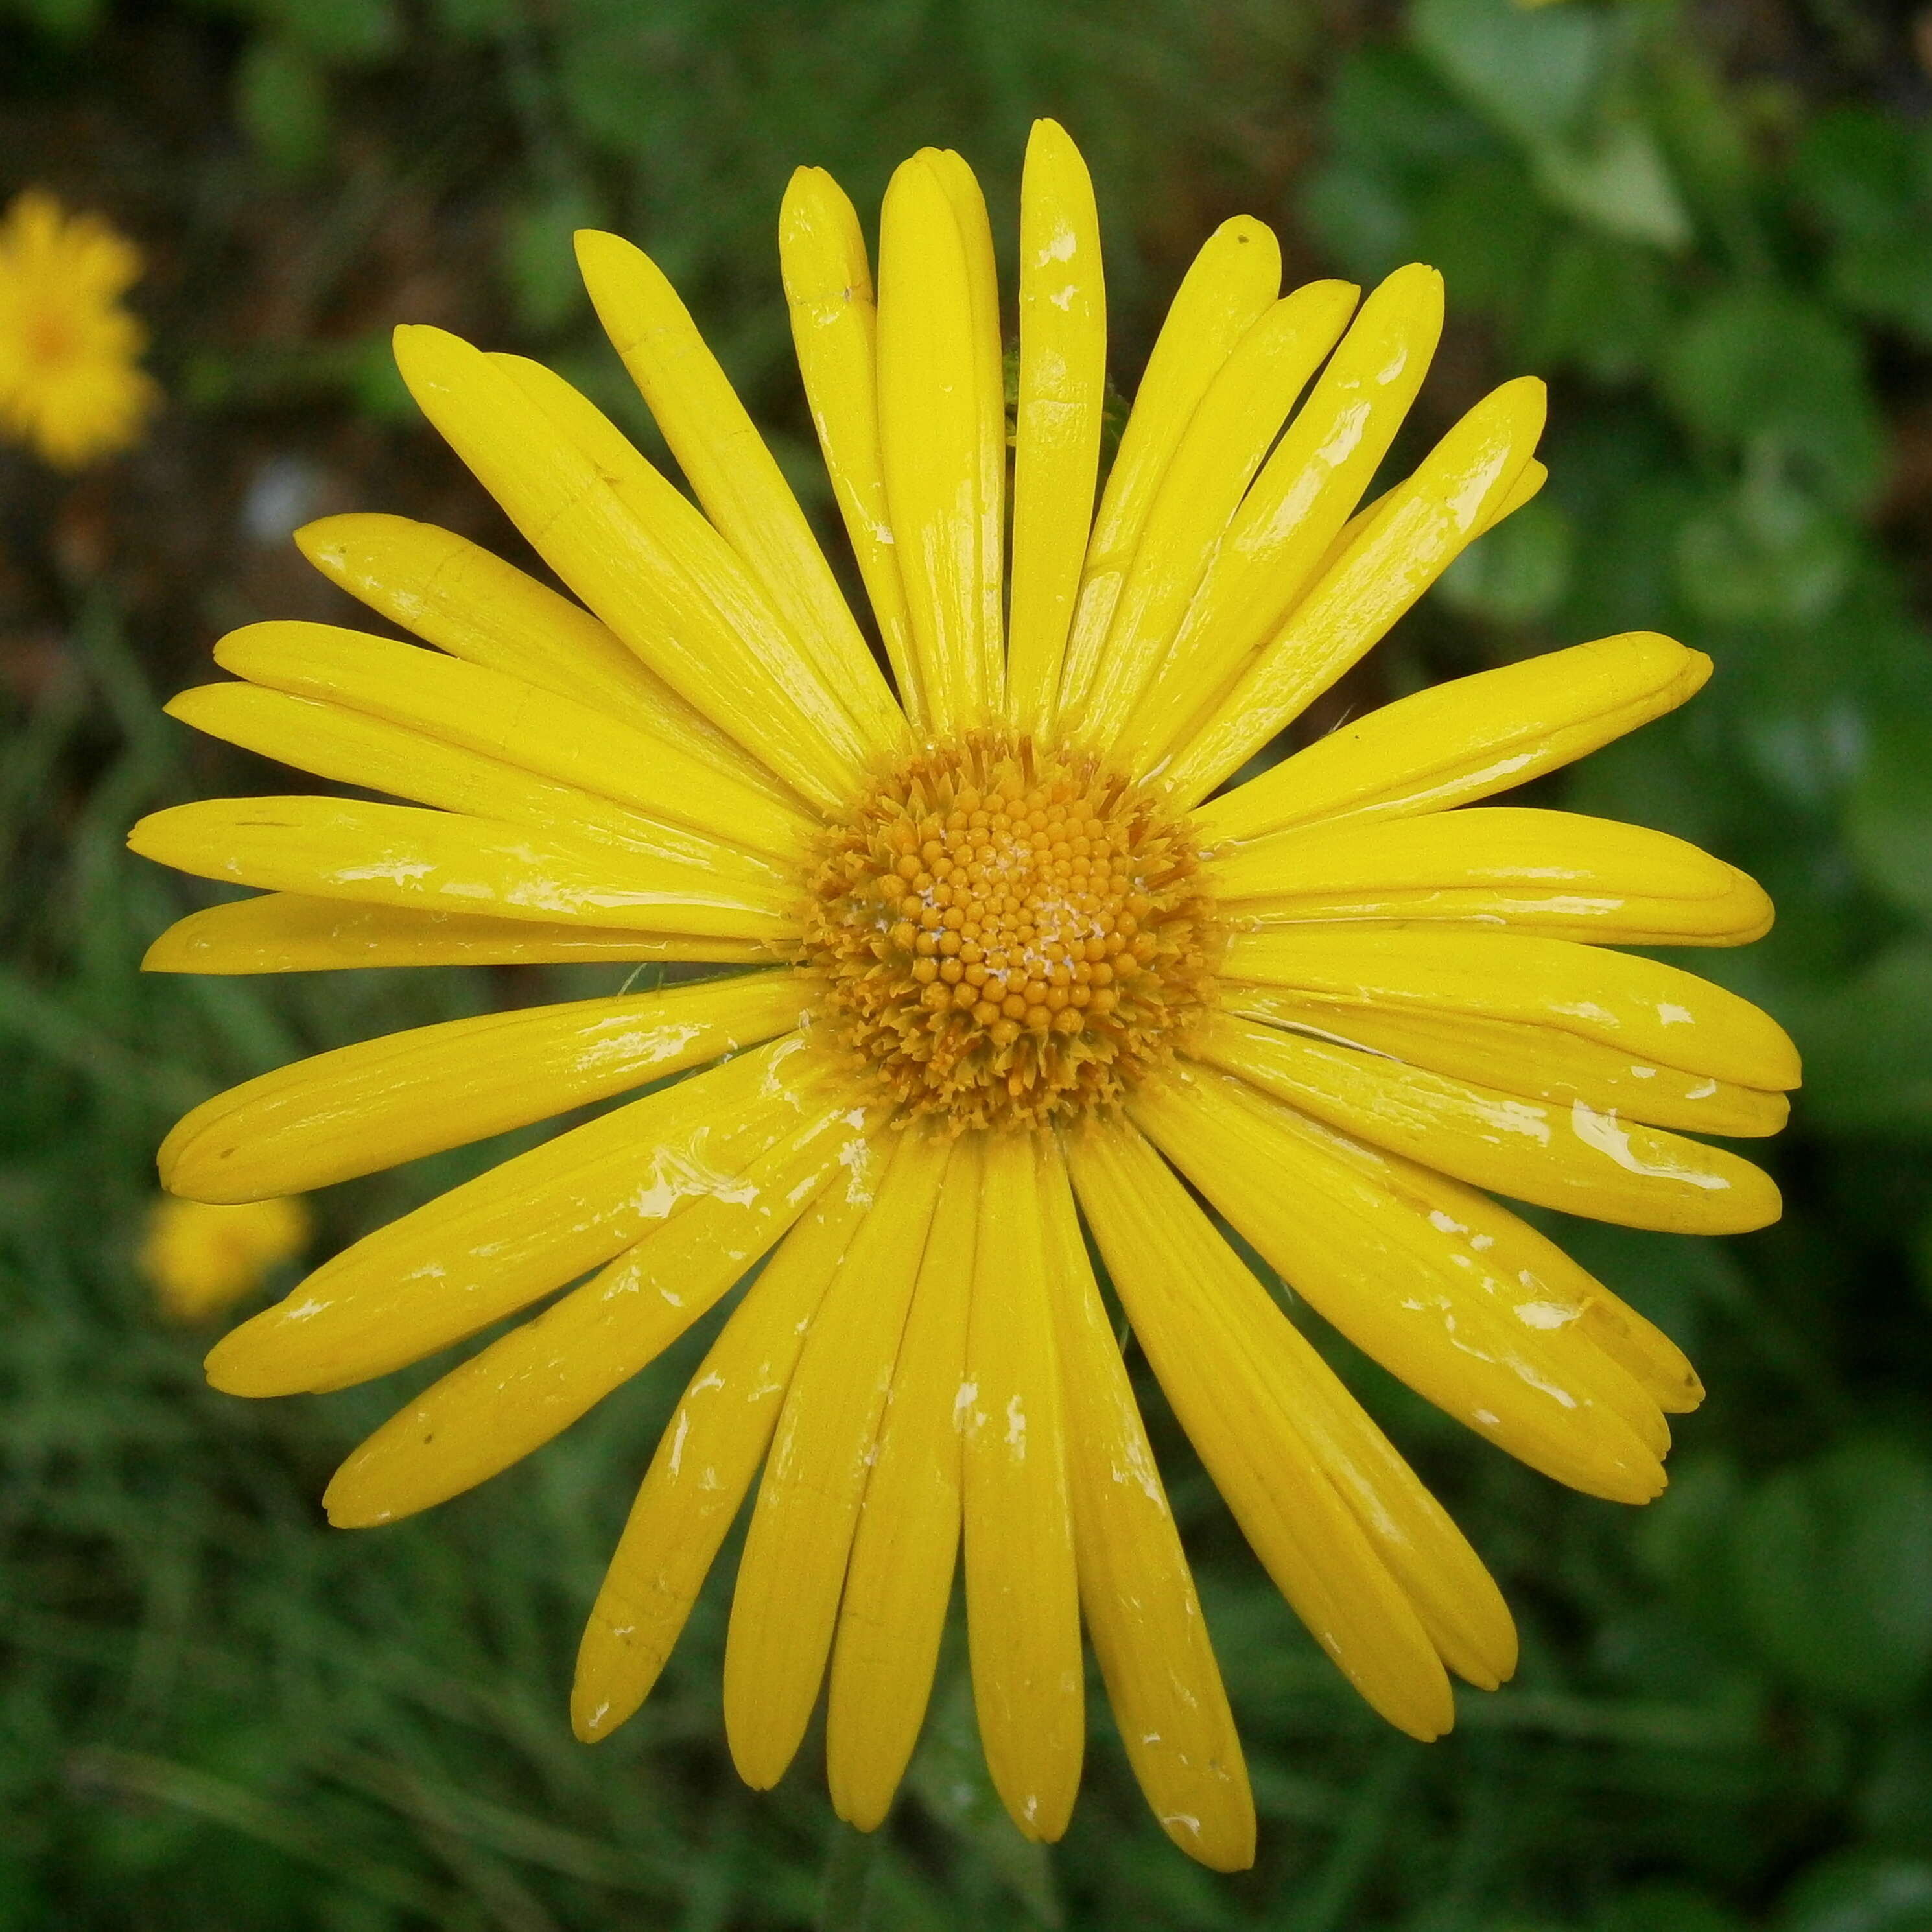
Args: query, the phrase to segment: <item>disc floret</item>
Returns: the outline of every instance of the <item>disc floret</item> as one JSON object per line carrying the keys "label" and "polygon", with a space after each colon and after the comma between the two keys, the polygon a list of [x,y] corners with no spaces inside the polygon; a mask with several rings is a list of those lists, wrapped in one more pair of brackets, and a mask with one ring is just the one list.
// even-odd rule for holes
{"label": "disc floret", "polygon": [[802,962],[826,982],[822,1018],[879,1095],[902,1116],[937,1115],[952,1129],[1035,1126],[1120,1100],[1149,1068],[1163,1061],[1206,999],[1214,946],[1195,848],[1184,826],[1154,794],[1108,770],[1091,753],[1035,746],[1028,738],[986,731],[909,760],[831,830],[812,884]]}

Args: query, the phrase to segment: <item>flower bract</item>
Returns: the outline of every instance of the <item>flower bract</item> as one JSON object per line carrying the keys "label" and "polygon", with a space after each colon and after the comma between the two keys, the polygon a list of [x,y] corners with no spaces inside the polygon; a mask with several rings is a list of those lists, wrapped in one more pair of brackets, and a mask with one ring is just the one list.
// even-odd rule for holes
{"label": "flower bract", "polygon": [[1330,280],[1283,292],[1275,238],[1245,218],[1216,230],[1182,281],[1104,476],[1105,300],[1094,196],[1072,142],[1043,122],[1028,147],[1019,217],[1017,395],[1009,417],[993,239],[979,187],[957,154],[923,151],[892,177],[873,271],[854,208],[823,172],[801,170],[783,202],[780,260],[806,394],[874,630],[862,630],[799,505],[678,296],[647,256],[610,235],[579,238],[590,294],[690,486],[688,496],[556,376],[425,327],[398,332],[400,369],[427,415],[568,589],[566,596],[454,534],[380,514],[329,518],[298,537],[317,568],[419,644],[309,622],[252,624],[216,648],[234,680],[186,692],[170,708],[196,728],[364,794],[202,802],[142,820],[137,851],[259,894],[190,915],[155,943],[152,968],[230,974],[417,964],[660,962],[664,983],[375,1039],[264,1075],[192,1112],[161,1150],[169,1187],[214,1202],[308,1190],[593,1103],[616,1103],[350,1246],[213,1350],[214,1384],[250,1396],[333,1388],[382,1374],[522,1315],[358,1448],[326,1498],[338,1524],[390,1522],[482,1482],[571,1425],[735,1292],[644,1478],[583,1640],[572,1708],[580,1736],[604,1737],[649,1694],[741,1502],[752,1498],[724,1666],[730,1748],[754,1786],[783,1774],[823,1694],[832,1798],[860,1827],[884,1818],[919,1735],[957,1567],[986,1762],[1019,1828],[1050,1840],[1066,1826],[1083,1760],[1083,1622],[1132,1766],[1168,1834],[1213,1867],[1249,1862],[1255,1822],[1239,1742],[1120,1340],[1140,1354],[1262,1563],[1342,1674],[1392,1724],[1427,1739],[1451,1724],[1450,1676],[1493,1688],[1515,1666],[1511,1617],[1478,1557],[1228,1239],[1232,1228],[1319,1318],[1496,1447],[1586,1493],[1636,1504],[1660,1491],[1667,1426],[1702,1390],[1672,1342],[1494,1196],[1685,1234],[1756,1228],[1779,1210],[1763,1174],[1700,1137],[1774,1132],[1798,1066],[1778,1026],[1732,993],[1624,947],[1736,945],[1768,927],[1766,895],[1737,869],[1660,832],[1492,800],[1682,703],[1708,661],[1648,632],[1609,638],[1405,697],[1268,764],[1262,754],[1478,538],[1536,493],[1542,386],[1513,380],[1477,404],[1386,494],[1362,501],[1424,376],[1442,320],[1440,278],[1412,266],[1369,293]]}

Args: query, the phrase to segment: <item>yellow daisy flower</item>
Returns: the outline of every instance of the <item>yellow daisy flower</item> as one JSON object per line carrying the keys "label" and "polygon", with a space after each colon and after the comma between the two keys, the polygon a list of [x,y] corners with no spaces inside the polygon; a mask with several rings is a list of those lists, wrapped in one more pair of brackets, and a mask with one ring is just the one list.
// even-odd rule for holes
{"label": "yellow daisy flower", "polygon": [[272,1270],[300,1255],[312,1238],[314,1222],[307,1203],[299,1198],[274,1197],[232,1204],[214,1205],[188,1198],[164,1196],[152,1204],[138,1252],[137,1262],[162,1312],[173,1320],[191,1324],[211,1319],[259,1289]]}
{"label": "yellow daisy flower", "polygon": [[1701,1394],[1677,1348],[1489,1192],[1643,1227],[1719,1233],[1769,1222],[1778,1197],[1756,1168],[1678,1132],[1772,1132],[1798,1069],[1779,1028],[1731,993],[1612,945],[1742,944],[1767,928],[1770,904],[1742,872],[1659,832],[1480,800],[1580,756],[1689,697],[1708,661],[1652,634],[1612,638],[1403,698],[1228,790],[1228,782],[1394,622],[1466,545],[1535,492],[1541,385],[1508,382],[1457,423],[1407,480],[1357,511],[1429,364],[1442,320],[1440,278],[1412,266],[1370,293],[1326,281],[1282,296],[1275,238],[1246,218],[1216,232],[1180,287],[1098,500],[1105,304],[1092,188],[1065,133],[1040,123],[1022,183],[1011,568],[1000,313],[986,206],[963,160],[928,149],[897,170],[883,207],[877,300],[856,215],[828,176],[801,170],[783,204],[781,256],[806,394],[892,674],[882,674],[782,475],[669,283],[627,242],[586,232],[579,255],[595,304],[691,485],[694,506],[584,398],[540,366],[418,326],[398,332],[400,366],[423,409],[580,603],[452,535],[389,516],[330,518],[298,538],[322,571],[434,650],[308,622],[251,625],[216,649],[238,681],[188,692],[170,709],[205,731],[409,806],[307,796],[193,803],[142,821],[136,851],[268,893],[193,915],[156,942],[152,968],[238,973],[406,963],[706,960],[742,969],[692,984],[461,1021],[348,1048],[254,1080],[188,1115],[161,1150],[170,1188],[219,1202],[314,1187],[648,1085],[650,1090],[366,1237],[213,1350],[212,1381],[248,1396],[337,1388],[400,1367],[568,1289],[411,1402],[344,1464],[326,1498],[337,1524],[391,1522],[480,1483],[569,1426],[766,1262],[724,1322],[651,1462],[582,1642],[572,1712],[581,1737],[608,1736],[648,1694],[742,1500],[757,1485],[730,1621],[724,1692],[730,1750],[754,1786],[784,1774],[824,1685],[832,1801],[861,1828],[884,1818],[920,1730],[960,1547],[976,1706],[992,1778],[1022,1832],[1051,1840],[1066,1826],[1082,1764],[1083,1616],[1134,1768],[1168,1834],[1216,1868],[1250,1861],[1254,1820],[1238,1738],[1086,1237],[1149,1364],[1262,1561],[1348,1679],[1394,1724],[1427,1739],[1452,1723],[1449,1673],[1493,1688],[1516,1660],[1510,1617],[1477,1556],[1210,1218],[1222,1214],[1320,1316],[1455,1417],[1559,1481],[1633,1503],[1660,1490],[1666,1422]]}
{"label": "yellow daisy flower", "polygon": [[0,227],[0,434],[25,442],[58,468],[76,469],[133,442],[160,395],[158,386],[136,364],[146,340],[144,328],[119,300],[142,272],[140,251],[104,220],[87,214],[66,215],[55,198],[38,190],[17,196]]}

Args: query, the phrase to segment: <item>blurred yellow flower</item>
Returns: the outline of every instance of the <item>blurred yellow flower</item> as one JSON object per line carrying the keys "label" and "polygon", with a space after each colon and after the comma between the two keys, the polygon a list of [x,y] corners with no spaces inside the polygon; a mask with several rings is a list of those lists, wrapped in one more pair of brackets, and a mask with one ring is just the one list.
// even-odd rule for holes
{"label": "blurred yellow flower", "polygon": [[67,216],[53,196],[31,189],[16,196],[0,228],[0,435],[28,444],[56,467],[75,470],[134,441],[161,392],[136,361],[146,344],[146,331],[118,299],[142,272],[142,259],[136,248],[103,220],[87,214]]}
{"label": "blurred yellow flower", "polygon": [[217,1205],[164,1196],[152,1208],[137,1259],[163,1312],[177,1322],[196,1322],[212,1318],[258,1289],[273,1268],[301,1254],[311,1238],[314,1220],[304,1199],[298,1196],[278,1197],[233,1205]]}

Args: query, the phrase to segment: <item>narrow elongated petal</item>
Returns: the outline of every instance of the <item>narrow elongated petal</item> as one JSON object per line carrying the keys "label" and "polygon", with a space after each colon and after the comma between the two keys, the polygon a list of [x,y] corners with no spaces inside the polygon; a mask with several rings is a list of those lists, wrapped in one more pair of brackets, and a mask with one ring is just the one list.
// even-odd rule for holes
{"label": "narrow elongated petal", "polygon": [[339,1468],[322,1500],[336,1527],[364,1527],[406,1516],[475,1486],[545,1444],[651,1361],[708,1311],[794,1223],[820,1187],[840,1171],[842,1150],[851,1137],[845,1109],[836,1102],[821,1106],[733,1177],[730,1186],[706,1193],[587,1282],[449,1372],[373,1433]]}
{"label": "narrow elongated petal", "polygon": [[1763,1090],[1796,1087],[1801,1069],[1790,1037],[1766,1013],[1727,990],[1661,962],[1537,937],[1422,930],[1388,932],[1286,928],[1236,935],[1223,963],[1223,978],[1292,988],[1342,1007],[1386,1008],[1399,1012],[1490,1018],[1549,1026],[1656,1064]]}
{"label": "narrow elongated petal", "polygon": [[1120,592],[1106,643],[1082,707],[1078,730],[1092,742],[1116,748],[1129,715],[1156,669],[1174,652],[1181,622],[1228,532],[1229,523],[1298,395],[1342,333],[1358,291],[1353,284],[1328,280],[1306,285],[1271,305],[1244,335],[1198,404],[1164,475]]}
{"label": "narrow elongated petal", "polygon": [[775,1784],[795,1755],[822,1682],[865,1486],[947,1156],[944,1139],[909,1130],[900,1134],[874,1202],[824,1297],[793,1377],[751,1519],[730,1616],[723,1690],[728,1743],[740,1775],[757,1790]]}
{"label": "narrow elongated petal", "polygon": [[905,726],[793,493],[730,382],[669,281],[649,257],[620,236],[584,230],[576,236],[577,258],[601,321],[645,398],[676,459],[711,522],[745,562],[773,608],[866,734],[885,752],[906,744]]}
{"label": "narrow elongated petal", "polygon": [[541,833],[604,844],[645,858],[720,871],[777,886],[786,874],[766,856],[570,786],[536,777],[512,765],[343,706],[231,681],[179,693],[165,708],[168,715],[208,734],[320,776],[450,812],[530,828]]}
{"label": "narrow elongated petal", "polygon": [[926,722],[927,710],[886,500],[879,436],[875,302],[864,238],[853,205],[830,176],[819,168],[800,168],[788,184],[780,218],[780,255],[795,350],[822,454],[907,715],[916,724]]}
{"label": "narrow elongated petal", "polygon": [[589,405],[538,383],[526,367],[512,370],[452,336],[418,325],[396,332],[398,368],[424,412],[560,577],[644,662],[688,701],[813,803],[836,808],[856,789],[866,748],[841,703],[776,624],[760,622],[763,602],[736,558],[694,508],[646,464]]}
{"label": "narrow elongated petal", "polygon": [[1093,187],[1083,159],[1058,123],[1043,118],[1034,123],[1022,184],[1018,390],[1015,437],[1011,613],[1008,670],[1008,717],[1018,730],[1043,736],[1052,721],[1093,514],[1105,400],[1106,338],[1103,272]]}
{"label": "narrow elongated petal", "polygon": [[617,1109],[501,1164],[358,1241],[310,1274],[286,1299],[225,1336],[207,1358],[209,1381],[227,1393],[260,1396],[340,1386],[388,1372],[472,1334],[614,1257],[700,1197],[734,1187],[735,1176],[818,1106],[804,1070],[812,1058],[794,1038],[778,1041]]}
{"label": "narrow elongated petal", "polygon": [[1367,527],[1300,604],[1231,686],[1175,740],[1171,760],[1152,770],[1177,804],[1192,806],[1227,778],[1377,643],[1482,529],[1530,458],[1544,424],[1546,394],[1540,380],[1526,376],[1504,385],[1468,412],[1388,500]]}
{"label": "narrow elongated petal", "polygon": [[1244,215],[1223,223],[1200,250],[1177,292],[1150,356],[1104,490],[1089,545],[1062,672],[1058,706],[1064,710],[1080,704],[1096,672],[1126,575],[1162,480],[1194,410],[1236,344],[1279,296],[1281,268],[1280,245],[1268,227]]}
{"label": "narrow elongated petal", "polygon": [[1150,1146],[1123,1123],[1074,1134],[1067,1147],[1074,1184],[1130,1323],[1181,1424],[1264,1566],[1312,1634],[1371,1706],[1399,1729],[1427,1741],[1450,1729],[1454,1711],[1443,1666],[1416,1612],[1256,1363],[1218,1311],[1235,1270],[1246,1271]]}
{"label": "narrow elongated petal", "polygon": [[1688,843],[1648,828],[1571,813],[1504,806],[1484,806],[1413,818],[1352,819],[1304,826],[1239,846],[1211,862],[1215,890],[1227,902],[1240,902],[1238,916],[1266,922],[1381,919],[1469,920],[1627,945],[1668,934],[1685,944],[1740,944],[1768,925],[1771,902],[1747,876]]}
{"label": "narrow elongated petal", "polygon": [[962,232],[956,185],[937,156],[924,151],[895,172],[881,215],[878,353],[880,438],[888,511],[904,584],[928,725],[949,735],[990,721],[998,694],[987,674],[1000,634],[987,591],[988,565],[997,582],[999,548],[986,554],[991,459],[986,440],[995,434],[1004,474],[1004,406],[997,390],[989,397],[977,234]]}
{"label": "narrow elongated petal", "polygon": [[1319,819],[1410,815],[1465,804],[1521,784],[1580,758],[1684,702],[1708,679],[1711,660],[1654,633],[1634,632],[1554,652],[1420,691],[1344,725],[1244,785],[1197,809],[1194,821],[1204,843],[1244,841]]}
{"label": "narrow elongated petal", "polygon": [[1129,1760],[1164,1832],[1186,1852],[1216,1870],[1245,1870],[1254,1858],[1255,1814],[1240,1747],[1186,1562],[1126,1370],[1088,1259],[1064,1163],[1056,1153],[1042,1180],[1048,1269],[1066,1411],[1069,1472],[1080,1601]]}
{"label": "narrow elongated petal", "polygon": [[1274,632],[1330,561],[1336,538],[1392,442],[1426,374],[1442,328],[1442,279],[1433,269],[1413,264],[1398,270],[1373,290],[1240,507],[1173,646],[1120,740],[1116,754],[1133,770],[1148,769]]}
{"label": "narrow elongated petal", "polygon": [[844,662],[844,652],[820,632],[803,642],[766,592],[756,573],[715,528],[588,398],[542,362],[495,353],[488,360],[503,370],[609,482],[620,502],[656,540],[698,599],[698,613],[752,646],[759,662],[788,673],[801,662],[812,676],[793,686],[804,718],[844,753],[856,745],[855,759],[862,770],[903,754],[910,743],[904,720],[867,656],[862,676]]}
{"label": "narrow elongated petal", "polygon": [[1216,1015],[1204,1022],[1189,1050],[1349,1135],[1387,1148],[1478,1186],[1532,1202],[1620,1224],[1682,1233],[1735,1233],[1768,1225],[1781,1209],[1777,1188],[1761,1171],[1726,1151],[1599,1113],[1578,1101],[1565,1110],[1383,1060],[1370,1054]]}
{"label": "narrow elongated petal", "polygon": [[841,1602],[829,1690],[826,1735],[828,1780],[834,1808],[846,1822],[868,1831],[883,1822],[916,1742],[931,1692],[958,1554],[961,1522],[961,1401],[980,1202],[979,1144],[970,1137],[954,1143],[931,1225],[866,1488]]}
{"label": "narrow elongated petal", "polygon": [[1790,1112],[1786,1096],[1634,1059],[1630,1053],[1547,1025],[1328,1002],[1276,988],[1232,982],[1222,986],[1222,1010],[1268,1024],[1388,1056],[1394,1060],[1567,1108],[1574,1105],[1650,1124],[1726,1136],[1762,1136],[1779,1132]]}
{"label": "narrow elongated petal", "polygon": [[162,1182],[171,1192],[204,1202],[233,1202],[304,1192],[560,1114],[790,1030],[797,1024],[805,997],[790,973],[779,970],[610,998],[491,1013],[399,1032],[320,1054],[253,1079],[213,1098],[184,1117],[163,1143],[158,1157]]}
{"label": "narrow elongated petal", "polygon": [[1664,1486],[1654,1440],[1660,1422],[1631,1381],[1576,1329],[1582,1300],[1568,1288],[1580,1271],[1522,1223],[1468,1188],[1347,1140],[1224,1075],[1184,1064],[1172,1081],[1143,1089],[1134,1113],[1168,1155],[1308,1304],[1376,1360],[1439,1406],[1557,1480],[1615,1501],[1647,1502]]}
{"label": "narrow elongated petal", "polygon": [[759,942],[687,934],[668,935],[362,904],[286,893],[267,893],[206,908],[174,922],[152,943],[142,962],[143,970],[232,975],[395,966],[667,962],[769,964],[787,950]]}
{"label": "narrow elongated petal", "polygon": [[310,796],[203,801],[167,809],[140,820],[128,836],[130,848],[142,856],[200,876],[280,891],[428,910],[488,911],[506,918],[778,941],[797,931],[791,896],[776,884],[757,888],[700,868],[465,814]]}
{"label": "narrow elongated petal", "polygon": [[1217,1264],[1192,1278],[1195,1292],[1204,1297],[1227,1343],[1253,1369],[1409,1600],[1444,1662],[1466,1680],[1491,1690],[1513,1674],[1517,1655],[1514,1626],[1497,1586],[1454,1522],[1252,1273],[1238,1264]]}
{"label": "narrow elongated petal", "polygon": [[969,165],[956,150],[922,150],[937,173],[952,208],[964,254],[971,309],[975,398],[980,416],[974,445],[978,469],[974,504],[976,516],[978,629],[982,660],[980,675],[989,718],[1003,716],[1005,705],[1004,570],[1005,501],[1008,446],[1003,331],[993,239],[985,197]]}
{"label": "narrow elongated petal", "polygon": [[574,699],[553,694],[506,674],[365,634],[305,622],[272,622],[249,626],[224,638],[214,649],[217,663],[251,683],[308,698],[332,702],[655,817],[692,827],[720,840],[795,861],[806,848],[813,822],[795,800],[788,805],[743,780],[705,748],[687,752]]}
{"label": "narrow elongated petal", "polygon": [[433,525],[377,513],[351,513],[320,519],[297,530],[294,538],[308,560],[328,578],[392,621],[451,655],[587,706],[772,796],[796,800],[769,770],[673,690],[592,614],[468,539]]}
{"label": "narrow elongated petal", "polygon": [[661,1438],[592,1607],[579,1648],[571,1702],[573,1730],[586,1743],[607,1736],[636,1712],[652,1690],[764,1458],[804,1340],[828,1284],[866,1210],[869,1174],[861,1168],[850,1184],[824,1190],[782,1242],[707,1353]]}
{"label": "narrow elongated petal", "polygon": [[990,1136],[985,1145],[966,1374],[959,1393],[964,1426],[964,1541],[968,1627],[976,1712],[989,1774],[1009,1814],[1026,1838],[1054,1842],[1064,1833],[1076,1795],[1084,1748],[1084,1697],[1077,1585],[1066,1467],[1064,1412],[1042,1223],[1042,1169],[1059,1158],[1048,1141],[1013,1134]]}

